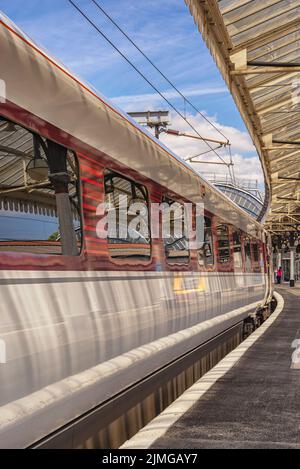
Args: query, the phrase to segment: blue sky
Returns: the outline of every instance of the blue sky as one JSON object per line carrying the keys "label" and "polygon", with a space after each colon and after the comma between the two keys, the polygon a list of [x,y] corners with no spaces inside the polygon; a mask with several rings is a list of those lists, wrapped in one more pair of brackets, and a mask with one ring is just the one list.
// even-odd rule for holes
{"label": "blue sky", "polygon": [[[98,0],[101,4],[143,50],[192,102],[216,123],[220,128],[232,141],[238,175],[249,174],[249,164],[252,168],[252,175],[261,180],[260,168],[256,154],[232,98],[195,25],[192,17],[183,0]],[[8,2],[0,0],[0,9],[32,38],[65,64],[69,68],[87,81],[125,110],[165,109],[166,105],[162,100],[158,99],[151,87],[117,54],[79,14],[67,0],[12,0]],[[173,103],[182,110],[183,106],[182,100],[172,95],[169,85],[151,67],[89,0],[74,0],[162,92],[167,92]],[[196,142],[180,141],[166,136],[164,142],[182,156],[187,157],[201,149]],[[218,136],[201,118],[188,108],[188,114],[202,134]],[[172,127],[187,131],[187,125],[172,113]],[[217,166],[207,165],[206,170],[214,171]]]}

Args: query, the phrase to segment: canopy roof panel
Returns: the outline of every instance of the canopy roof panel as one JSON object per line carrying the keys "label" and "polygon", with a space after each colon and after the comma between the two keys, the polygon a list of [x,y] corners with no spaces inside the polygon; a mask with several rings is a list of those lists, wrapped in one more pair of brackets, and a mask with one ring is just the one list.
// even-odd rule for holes
{"label": "canopy roof panel", "polygon": [[218,0],[185,0],[233,96],[257,149],[265,175],[266,189],[266,200],[264,205],[265,221],[268,228],[275,232],[288,231],[300,228],[300,128],[299,124],[300,112],[300,0]]}

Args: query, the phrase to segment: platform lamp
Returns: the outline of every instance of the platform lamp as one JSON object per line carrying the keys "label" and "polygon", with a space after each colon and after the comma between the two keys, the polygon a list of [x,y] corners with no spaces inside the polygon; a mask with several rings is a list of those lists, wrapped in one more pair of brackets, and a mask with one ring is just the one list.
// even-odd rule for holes
{"label": "platform lamp", "polygon": [[48,178],[49,170],[48,162],[41,155],[41,145],[46,153],[46,147],[44,147],[44,143],[42,139],[38,136],[33,134],[33,146],[34,156],[29,162],[26,168],[26,171],[28,175],[33,181],[40,182],[44,181]]}

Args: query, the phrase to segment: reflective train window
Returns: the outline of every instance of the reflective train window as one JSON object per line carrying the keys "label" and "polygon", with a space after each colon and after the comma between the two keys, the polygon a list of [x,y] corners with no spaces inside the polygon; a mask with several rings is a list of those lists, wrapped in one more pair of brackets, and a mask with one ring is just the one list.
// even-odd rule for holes
{"label": "reflective train window", "polygon": [[249,237],[245,237],[244,240],[244,244],[245,262],[245,269],[247,273],[252,272],[251,255],[251,246],[250,239]]}
{"label": "reflective train window", "polygon": [[126,258],[149,259],[151,256],[151,240],[149,222],[148,197],[146,187],[116,173],[107,171],[105,175],[105,199],[108,218],[107,236],[109,251],[111,257],[121,259]]}
{"label": "reflective train window", "polygon": [[224,224],[219,224],[217,227],[217,237],[218,255],[218,259],[219,263],[224,265],[230,262],[230,250],[229,231],[228,226]]}
{"label": "reflective train window", "polygon": [[79,255],[81,248],[81,227],[79,185],[79,171],[76,155],[64,147],[50,140],[44,138],[0,116],[0,223],[0,252],[28,253],[56,255]]}
{"label": "reflective train window", "polygon": [[252,251],[254,268],[254,272],[261,272],[260,257],[260,248],[258,243],[257,242],[253,242],[252,245]]}
{"label": "reflective train window", "polygon": [[241,235],[240,231],[234,231],[233,234],[233,249],[234,263],[234,267],[239,269],[242,268],[242,260]]}
{"label": "reflective train window", "polygon": [[213,266],[214,264],[213,240],[212,229],[212,222],[210,218],[205,216],[204,219],[204,240],[203,245],[198,251],[198,257],[199,265],[202,266],[206,267]]}
{"label": "reflective train window", "polygon": [[184,205],[168,198],[164,198],[163,202],[165,207],[163,214],[163,225],[162,227],[165,252],[166,257],[169,263],[189,263],[189,247],[187,235],[188,229],[184,222],[186,217],[185,216]]}

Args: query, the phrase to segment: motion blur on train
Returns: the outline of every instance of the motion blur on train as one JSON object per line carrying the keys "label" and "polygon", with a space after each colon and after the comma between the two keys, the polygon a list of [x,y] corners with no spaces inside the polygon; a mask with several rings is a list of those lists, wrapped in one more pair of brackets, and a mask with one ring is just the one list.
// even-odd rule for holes
{"label": "motion blur on train", "polygon": [[[0,105],[0,336],[1,346],[0,383],[0,447],[27,447],[82,415],[201,344],[207,342],[240,321],[255,323],[255,312],[268,305],[271,299],[269,242],[262,226],[203,179],[199,174],[125,114],[110,103],[37,46],[4,16],[0,18],[0,74],[2,95]],[[197,248],[190,246],[187,239],[152,237],[150,214],[146,221],[149,235],[138,236],[131,230],[116,239],[97,236],[97,225],[105,213],[99,213],[99,204],[106,202],[118,212],[118,201],[123,195],[129,203],[137,202],[149,209],[151,204],[204,204],[204,242]]]}

